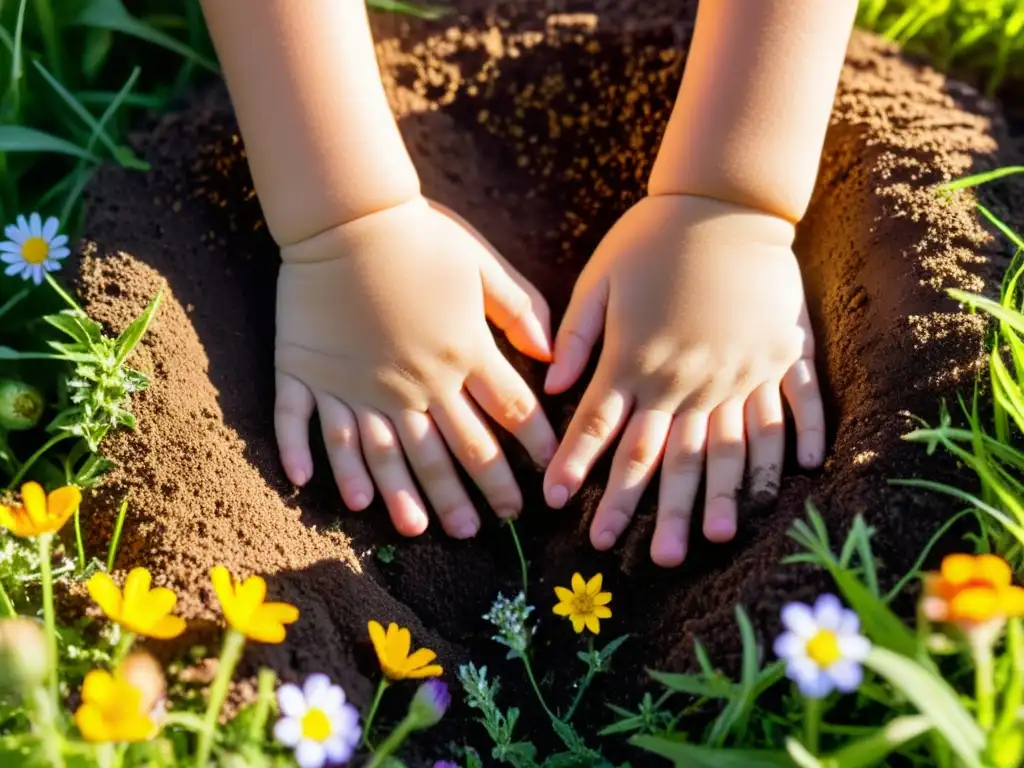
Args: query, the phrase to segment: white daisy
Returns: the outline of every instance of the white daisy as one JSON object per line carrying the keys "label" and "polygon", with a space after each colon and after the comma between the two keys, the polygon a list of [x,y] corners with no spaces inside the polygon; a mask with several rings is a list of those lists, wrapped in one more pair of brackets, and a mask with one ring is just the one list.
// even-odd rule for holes
{"label": "white daisy", "polygon": [[291,684],[281,685],[278,691],[278,701],[282,717],[275,725],[274,736],[282,744],[293,749],[300,768],[320,768],[327,764],[342,764],[349,760],[362,737],[357,710],[347,702],[342,688],[332,684],[326,675],[315,674],[308,677],[302,688]]}
{"label": "white daisy", "polygon": [[846,693],[857,690],[864,674],[861,665],[871,650],[870,642],[860,632],[859,618],[855,612],[844,608],[838,598],[828,593],[818,597],[813,607],[796,602],[785,605],[780,616],[786,631],[777,638],[774,644],[775,655],[786,661],[786,675],[796,683],[801,693],[807,698],[821,699],[835,690]]}
{"label": "white daisy", "polygon": [[11,276],[20,276],[26,280],[32,280],[37,286],[42,283],[45,272],[55,272],[61,268],[61,261],[71,253],[67,247],[68,239],[66,235],[58,234],[59,222],[57,218],[49,216],[44,223],[39,213],[32,213],[26,221],[25,215],[18,215],[16,224],[9,225],[3,230],[7,240],[0,242],[0,260],[7,265],[4,269],[4,274]]}

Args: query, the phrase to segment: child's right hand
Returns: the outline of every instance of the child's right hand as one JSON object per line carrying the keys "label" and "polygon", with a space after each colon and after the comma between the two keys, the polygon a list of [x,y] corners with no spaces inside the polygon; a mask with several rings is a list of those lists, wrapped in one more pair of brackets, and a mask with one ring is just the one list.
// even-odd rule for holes
{"label": "child's right hand", "polygon": [[316,406],[334,476],[347,507],[358,511],[366,507],[378,487],[398,532],[411,537],[425,531],[428,511],[413,481],[414,473],[449,536],[468,539],[479,530],[480,520],[458,478],[447,449],[459,460],[500,517],[514,517],[522,508],[522,496],[504,455],[482,416],[480,408],[515,435],[537,463],[545,467],[557,449],[555,434],[529,387],[500,352],[487,325],[486,317],[503,330],[517,350],[543,361],[550,360],[549,310],[541,295],[468,224],[440,205],[419,198],[363,217],[285,249],[278,283],[275,427],[283,464],[290,481],[303,486],[314,473],[307,426]]}

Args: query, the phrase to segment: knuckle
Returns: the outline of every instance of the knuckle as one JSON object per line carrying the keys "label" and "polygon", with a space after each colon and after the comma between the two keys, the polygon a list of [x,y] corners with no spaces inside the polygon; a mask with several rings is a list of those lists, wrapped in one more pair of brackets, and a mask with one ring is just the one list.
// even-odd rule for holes
{"label": "knuckle", "polygon": [[358,434],[356,428],[350,425],[332,425],[324,428],[324,440],[327,447],[335,449],[354,449],[358,440]]}
{"label": "knuckle", "polygon": [[581,425],[581,430],[584,435],[601,440],[603,440],[610,436],[612,430],[612,426],[608,420],[600,412],[592,412],[584,415]]}
{"label": "knuckle", "polygon": [[523,424],[530,416],[534,409],[534,405],[528,397],[517,393],[513,393],[502,397],[499,403],[500,412],[504,424],[518,426]]}
{"label": "knuckle", "polygon": [[510,484],[506,482],[500,482],[486,488],[486,495],[490,504],[495,508],[512,507],[518,506],[521,502],[521,496],[518,489],[514,484]]}
{"label": "knuckle", "polygon": [[401,460],[401,453],[399,445],[396,439],[392,435],[386,436],[377,436],[365,446],[368,461],[376,465],[393,464]]}
{"label": "knuckle", "polygon": [[660,520],[678,520],[682,521],[689,520],[692,516],[692,509],[687,506],[675,503],[661,504],[657,511],[657,515]]}
{"label": "knuckle", "polygon": [[477,439],[465,439],[460,446],[460,451],[464,463],[470,466],[477,467],[482,466],[493,459],[494,453],[493,447],[481,440]]}
{"label": "knuckle", "polygon": [[444,485],[451,475],[451,469],[447,462],[440,459],[430,459],[420,464],[416,473],[421,481],[425,485],[432,486],[436,492],[444,489],[440,487]]}
{"label": "knuckle", "polygon": [[773,440],[783,438],[785,430],[783,423],[774,421],[766,423],[759,423],[755,421],[750,421],[747,427],[750,439]]}
{"label": "knuckle", "polygon": [[694,474],[698,474],[702,471],[704,462],[704,452],[686,448],[671,451],[665,458],[665,467],[670,473],[683,475]]}
{"label": "knuckle", "polygon": [[630,474],[646,474],[658,459],[660,452],[657,447],[645,441],[635,444],[629,448],[626,458],[626,471]]}

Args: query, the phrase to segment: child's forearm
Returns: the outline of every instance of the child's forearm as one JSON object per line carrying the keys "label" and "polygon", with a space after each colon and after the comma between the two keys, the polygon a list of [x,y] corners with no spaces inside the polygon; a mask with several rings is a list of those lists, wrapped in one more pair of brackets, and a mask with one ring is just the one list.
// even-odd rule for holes
{"label": "child's forearm", "polygon": [[834,96],[858,0],[702,0],[683,82],[650,179],[650,195],[695,194],[755,208],[796,222],[803,216],[811,196]]}
{"label": "child's forearm", "polygon": [[379,75],[364,0],[202,0],[203,9],[227,81],[246,146],[248,159],[269,229],[281,246],[289,245],[356,218],[407,201],[419,194],[419,181],[390,110]]}

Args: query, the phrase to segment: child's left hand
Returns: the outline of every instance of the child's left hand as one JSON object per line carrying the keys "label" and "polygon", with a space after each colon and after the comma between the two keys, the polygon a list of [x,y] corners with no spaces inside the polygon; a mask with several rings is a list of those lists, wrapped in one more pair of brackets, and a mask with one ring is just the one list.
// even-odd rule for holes
{"label": "child's left hand", "polygon": [[715,543],[733,539],[737,524],[736,496],[747,467],[754,497],[772,499],[777,493],[784,454],[784,421],[780,387],[796,420],[798,459],[805,468],[820,465],[825,454],[824,412],[814,366],[814,347],[799,268],[792,247],[795,227],[787,220],[752,209],[697,196],[667,195],[644,198],[610,229],[581,275],[555,342],[554,358],[545,387],[550,394],[566,390],[578,379],[603,329],[604,343],[597,369],[543,482],[549,505],[561,509],[623,426],[627,425],[614,458],[609,482],[590,528],[594,547],[609,550],[626,528],[653,473],[664,456],[656,527],[651,547],[652,560],[663,566],[676,566],[685,559],[692,509],[707,457],[704,536]]}

